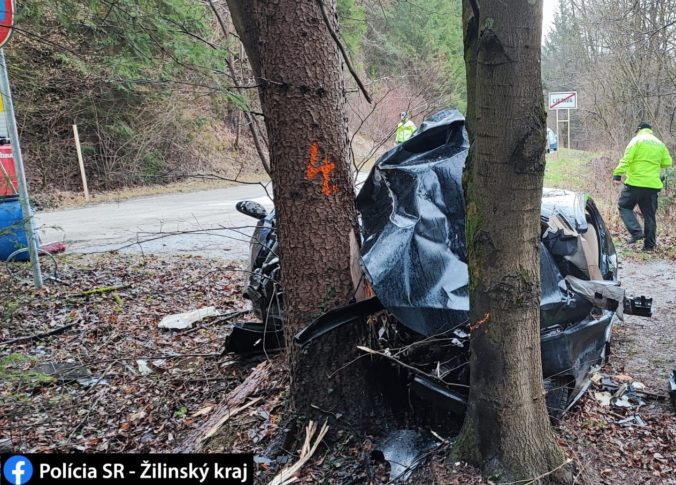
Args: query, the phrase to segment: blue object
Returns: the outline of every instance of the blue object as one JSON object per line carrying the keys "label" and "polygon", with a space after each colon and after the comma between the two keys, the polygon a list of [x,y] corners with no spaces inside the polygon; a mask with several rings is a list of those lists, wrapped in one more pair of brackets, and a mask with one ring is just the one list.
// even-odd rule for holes
{"label": "blue object", "polygon": [[[18,197],[9,197],[0,199],[0,261],[6,261],[10,254],[19,249],[28,247],[27,239],[24,224],[20,203]],[[25,261],[29,259],[28,252],[24,252],[16,259]]]}
{"label": "blue object", "polygon": [[5,462],[3,469],[4,476],[8,483],[22,485],[26,483],[31,479],[33,472],[32,464],[29,459],[21,455],[14,455]]}

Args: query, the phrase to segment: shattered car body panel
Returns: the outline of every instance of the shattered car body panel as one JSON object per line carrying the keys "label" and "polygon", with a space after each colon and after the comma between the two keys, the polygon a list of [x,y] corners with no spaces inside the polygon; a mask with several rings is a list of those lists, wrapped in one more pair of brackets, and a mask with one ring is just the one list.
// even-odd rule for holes
{"label": "shattered car body panel", "polygon": [[[362,218],[363,245],[362,250],[363,264],[376,295],[401,324],[425,337],[437,335],[467,324],[469,305],[467,256],[464,237],[465,219],[462,186],[462,172],[469,147],[463,119],[459,112],[448,110],[427,126],[422,126],[416,136],[385,154],[374,167],[357,199],[357,205]],[[616,254],[604,223],[592,200],[583,194],[557,189],[544,189],[542,201],[541,281],[542,285],[541,316],[543,372],[545,378],[555,378],[558,383],[569,386],[571,398],[580,394],[586,386],[590,368],[602,363],[615,311],[622,306],[625,291],[616,285]],[[569,275],[576,280],[602,280],[595,285],[573,284],[565,279]],[[595,290],[608,287],[601,298],[594,299]]]}
{"label": "shattered car body panel", "polygon": [[[442,111],[443,118],[427,126],[423,125],[416,136],[387,153],[377,162],[357,198],[357,205],[362,218],[362,261],[373,289],[384,305],[404,325],[424,336],[434,335],[462,324],[467,321],[469,306],[467,255],[464,238],[465,230],[464,200],[462,190],[462,172],[469,147],[463,118],[457,110]],[[543,240],[541,248],[542,298],[542,327],[581,320],[590,312],[592,305],[570,289],[562,275],[569,274],[588,279],[592,276],[613,281],[616,276],[615,251],[593,201],[583,195],[568,191],[544,189],[542,210]]]}
{"label": "shattered car body panel", "polygon": [[[455,412],[463,412],[469,381],[469,333],[468,329],[469,297],[462,173],[469,146],[462,115],[457,110],[444,110],[423,123],[413,137],[383,155],[374,166],[357,198],[357,206],[361,216],[363,267],[378,302],[348,305],[325,314],[296,336],[296,343],[302,345],[323,337],[337,326],[363,323],[383,306],[392,317],[389,322],[398,328],[381,334],[396,336],[383,341],[384,348],[422,341],[411,361],[422,365],[423,373],[411,377],[411,389],[429,398],[440,397]],[[560,412],[569,407],[587,388],[591,369],[603,362],[610,337],[614,314],[628,308],[624,290],[617,285],[617,261],[614,246],[600,214],[593,201],[585,195],[558,189],[544,189],[541,216],[541,332],[542,358],[545,387],[552,390],[550,407]],[[277,305],[275,313],[267,315],[265,308],[275,306],[260,288],[271,284],[273,271],[278,271],[278,262],[268,254],[276,245],[273,215],[268,215],[258,223],[266,229],[257,230],[257,237],[266,236],[258,241],[252,253],[252,277],[247,293],[262,316],[269,316],[277,329],[281,323],[281,305]],[[436,348],[426,345],[441,342]]]}
{"label": "shattered car body panel", "polygon": [[466,321],[469,309],[467,257],[464,242],[465,226],[464,203],[462,192],[462,172],[469,145],[462,117],[458,111],[449,111],[444,122],[423,125],[415,136],[386,153],[376,164],[357,197],[357,208],[361,215],[363,242],[361,253],[363,264],[373,289],[387,309],[408,327],[424,336],[433,335],[455,327]]}

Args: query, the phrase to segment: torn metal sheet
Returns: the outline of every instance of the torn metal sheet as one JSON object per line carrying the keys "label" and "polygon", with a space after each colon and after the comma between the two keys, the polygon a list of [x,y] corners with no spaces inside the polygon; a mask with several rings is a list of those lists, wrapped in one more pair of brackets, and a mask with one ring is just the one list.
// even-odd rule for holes
{"label": "torn metal sheet", "polygon": [[[464,238],[465,222],[462,173],[469,146],[462,115],[454,110],[445,110],[435,116],[429,124],[422,126],[413,138],[388,152],[376,163],[357,198],[357,205],[362,217],[362,260],[371,285],[383,304],[402,324],[424,336],[435,335],[464,324],[468,317],[469,302],[467,257]],[[594,302],[587,302],[564,285],[563,276],[570,274],[584,279],[613,280],[616,275],[615,251],[599,213],[592,201],[583,194],[559,189],[544,189],[543,193],[541,217],[545,227],[541,252],[542,297],[541,306],[541,320],[543,328],[562,323],[581,321],[587,316]]]}
{"label": "torn metal sheet", "polygon": [[223,352],[231,352],[244,355],[261,353],[283,349],[285,346],[284,333],[281,327],[272,324],[268,324],[252,322],[238,322],[234,324],[231,332],[226,338]]}
{"label": "torn metal sheet", "polygon": [[612,402],[613,406],[619,408],[628,408],[639,407],[645,404],[636,394],[625,394],[620,397],[613,399]]}
{"label": "torn metal sheet", "polygon": [[461,393],[451,389],[439,382],[424,376],[416,376],[411,385],[411,390],[424,400],[430,402],[436,403],[439,407],[445,409],[454,414],[461,416],[465,414],[467,406],[467,396]]}
{"label": "torn metal sheet", "polygon": [[623,315],[625,294],[625,290],[619,286],[619,283],[614,281],[601,281],[597,280],[587,281],[569,275],[564,278],[571,290],[581,295],[596,307],[614,311],[620,319],[623,319]]}
{"label": "torn metal sheet", "polygon": [[462,172],[469,145],[462,115],[457,110],[447,110],[426,125],[412,138],[381,157],[365,182],[357,198],[357,205],[362,217],[362,261],[374,291],[384,305],[400,321],[413,330],[425,336],[433,335],[463,324],[468,318],[469,302],[467,258],[464,241],[465,227],[464,201],[462,190]]}
{"label": "torn metal sheet", "polygon": [[324,314],[315,320],[302,331],[297,334],[294,339],[296,343],[301,347],[322,336],[346,324],[363,322],[364,318],[371,314],[383,310],[383,305],[377,297],[373,297],[343,307],[332,310]]}
{"label": "torn metal sheet", "polygon": [[642,427],[647,426],[647,423],[643,420],[639,414],[635,414],[631,416],[617,421],[615,423],[625,427],[636,425]]}
{"label": "torn metal sheet", "polygon": [[392,432],[381,442],[376,445],[372,454],[373,458],[380,461],[386,461],[390,463],[390,483],[397,481],[405,481],[409,478],[411,473],[422,461],[428,454],[440,445],[439,441],[430,433],[426,431],[410,430],[397,430]]}

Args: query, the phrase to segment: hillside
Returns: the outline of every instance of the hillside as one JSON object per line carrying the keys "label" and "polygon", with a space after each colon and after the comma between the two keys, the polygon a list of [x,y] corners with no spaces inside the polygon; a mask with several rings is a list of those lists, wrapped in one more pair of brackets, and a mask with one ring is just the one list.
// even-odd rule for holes
{"label": "hillside", "polygon": [[[90,188],[99,192],[188,180],[192,175],[210,173],[229,179],[259,179],[266,176],[251,135],[251,119],[265,151],[265,133],[253,79],[238,39],[230,23],[225,2],[211,4],[195,0],[62,0],[58,2],[27,0],[19,4],[15,36],[6,49],[31,192],[38,200],[55,201],[49,194],[81,190],[72,126],[78,125]],[[369,105],[355,92],[350,92],[348,111],[352,133],[359,131],[361,141],[355,148],[357,164],[373,156],[383,142],[388,142],[401,110],[411,111],[416,121],[441,106],[464,103],[464,69],[462,59],[459,1],[447,2],[436,0],[421,8],[400,2],[338,1],[342,39],[377,103]],[[413,27],[415,21],[423,22],[425,28]],[[227,28],[224,33],[219,18]]]}

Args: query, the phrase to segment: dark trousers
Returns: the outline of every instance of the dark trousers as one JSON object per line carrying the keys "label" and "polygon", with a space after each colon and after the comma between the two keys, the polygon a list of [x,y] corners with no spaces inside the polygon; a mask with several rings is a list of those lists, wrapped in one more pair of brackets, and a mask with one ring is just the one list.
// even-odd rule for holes
{"label": "dark trousers", "polygon": [[[619,198],[618,204],[620,215],[628,231],[634,236],[645,235],[644,248],[654,248],[656,244],[656,214],[659,189],[637,187],[625,185],[623,190]],[[644,229],[643,231],[633,211],[637,203],[644,218]]]}

